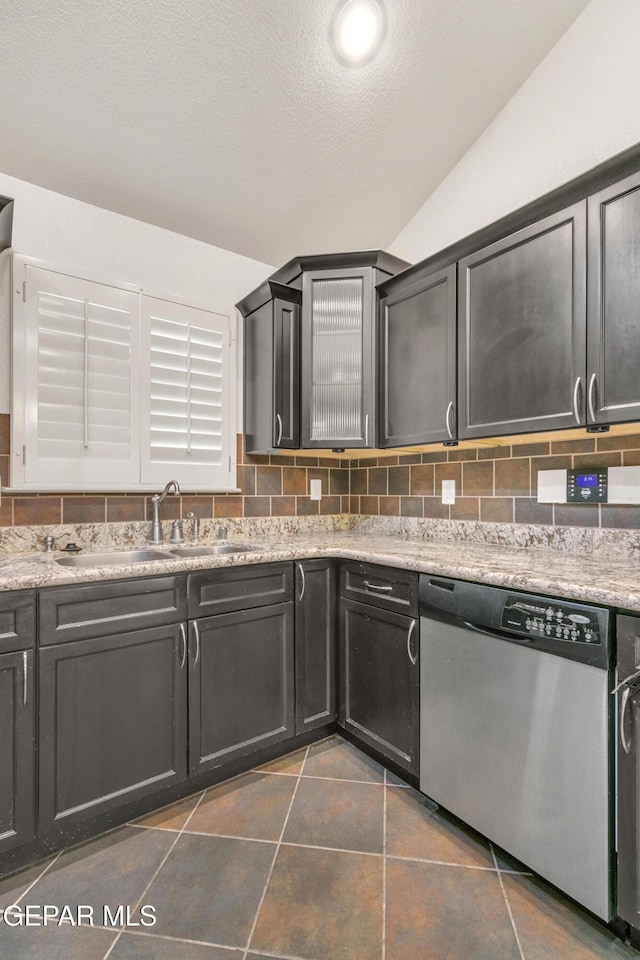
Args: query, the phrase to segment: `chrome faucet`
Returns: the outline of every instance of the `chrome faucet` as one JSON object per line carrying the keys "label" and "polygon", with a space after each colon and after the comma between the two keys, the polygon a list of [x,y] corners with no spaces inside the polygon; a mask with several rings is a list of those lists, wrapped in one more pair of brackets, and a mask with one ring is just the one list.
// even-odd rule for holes
{"label": "chrome faucet", "polygon": [[165,498],[172,488],[174,495],[180,495],[180,488],[178,482],[174,480],[169,480],[161,494],[156,494],[151,498],[151,502],[153,511],[152,518],[151,535],[149,543],[153,545],[158,545],[163,543],[162,531],[159,516],[159,505]]}
{"label": "chrome faucet", "polygon": [[200,520],[193,511],[192,511],[187,514],[187,519],[192,520],[192,543],[196,545],[199,541]]}

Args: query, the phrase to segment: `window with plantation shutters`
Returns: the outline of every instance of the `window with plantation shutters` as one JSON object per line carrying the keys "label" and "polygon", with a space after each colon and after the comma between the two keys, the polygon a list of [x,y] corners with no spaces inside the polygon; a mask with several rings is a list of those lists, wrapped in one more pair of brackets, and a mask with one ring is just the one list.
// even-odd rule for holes
{"label": "window with plantation shutters", "polygon": [[20,459],[25,486],[36,485],[40,488],[104,485],[110,483],[137,482],[139,474],[139,410],[138,383],[131,375],[139,360],[139,293],[122,289],[26,265],[23,291],[24,313],[22,370],[14,364],[14,397],[24,391],[24,444],[11,452]]}
{"label": "window with plantation shutters", "polygon": [[211,312],[168,301],[142,296],[143,361],[148,382],[142,397],[142,434],[145,439],[142,450],[142,483],[164,484],[168,479],[176,479],[180,484],[207,490],[234,489],[231,465],[234,434],[230,428],[232,395],[230,377],[231,319],[228,314]]}
{"label": "window with plantation shutters", "polygon": [[142,295],[139,288],[85,279],[15,253],[12,258],[13,311],[12,316],[12,392],[10,490],[99,492],[148,490],[156,493],[172,478],[186,491],[223,492],[235,490],[235,314],[208,310]]}

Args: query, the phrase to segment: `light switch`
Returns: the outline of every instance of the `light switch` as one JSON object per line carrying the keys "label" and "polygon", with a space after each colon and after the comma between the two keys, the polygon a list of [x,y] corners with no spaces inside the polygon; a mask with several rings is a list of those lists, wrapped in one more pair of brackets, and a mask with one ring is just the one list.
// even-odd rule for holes
{"label": "light switch", "polygon": [[321,479],[310,479],[310,499],[318,501],[322,499],[322,483]]}
{"label": "light switch", "polygon": [[442,504],[455,504],[456,492],[456,487],[455,480],[442,480]]}

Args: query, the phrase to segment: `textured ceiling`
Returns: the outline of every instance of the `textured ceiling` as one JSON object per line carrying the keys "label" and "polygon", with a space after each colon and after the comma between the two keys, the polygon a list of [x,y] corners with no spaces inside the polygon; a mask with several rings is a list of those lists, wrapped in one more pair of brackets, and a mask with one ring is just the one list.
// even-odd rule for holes
{"label": "textured ceiling", "polygon": [[3,128],[0,140],[0,171],[59,192],[276,265],[297,254],[387,246],[588,3],[583,0],[385,0],[388,22],[386,44],[376,59],[361,69],[341,66],[332,58],[326,38],[335,0],[55,0],[0,0],[2,51],[0,66]]}

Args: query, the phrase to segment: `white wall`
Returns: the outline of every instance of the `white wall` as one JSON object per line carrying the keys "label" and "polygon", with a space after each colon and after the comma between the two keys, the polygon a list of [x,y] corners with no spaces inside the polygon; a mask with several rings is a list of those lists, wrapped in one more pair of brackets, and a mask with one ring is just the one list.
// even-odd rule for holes
{"label": "white wall", "polygon": [[393,242],[389,252],[415,263],[582,173],[611,156],[640,141],[640,0],[593,0],[530,77]]}
{"label": "white wall", "polygon": [[[153,295],[179,298],[201,305],[229,309],[274,271],[274,267],[186,237],[67,197],[0,173],[0,195],[14,198],[13,249],[22,254],[55,263],[66,269],[97,274],[109,281],[134,283]],[[0,412],[10,412],[9,380],[10,326],[7,253],[0,257]]]}

